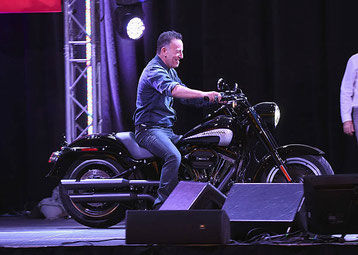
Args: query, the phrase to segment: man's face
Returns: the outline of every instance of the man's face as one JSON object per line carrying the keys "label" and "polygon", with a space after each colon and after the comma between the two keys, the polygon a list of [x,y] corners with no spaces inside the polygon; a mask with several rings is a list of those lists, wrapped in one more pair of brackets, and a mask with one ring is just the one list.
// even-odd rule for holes
{"label": "man's face", "polygon": [[169,45],[165,47],[164,54],[164,61],[166,65],[170,68],[174,68],[178,67],[181,59],[183,59],[183,43],[181,40],[177,39],[172,39]]}

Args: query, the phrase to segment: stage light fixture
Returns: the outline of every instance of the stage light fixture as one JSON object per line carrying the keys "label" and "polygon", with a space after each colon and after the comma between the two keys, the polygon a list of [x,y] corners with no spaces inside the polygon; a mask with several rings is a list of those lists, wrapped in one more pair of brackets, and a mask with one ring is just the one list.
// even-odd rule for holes
{"label": "stage light fixture", "polygon": [[134,0],[130,1],[120,0],[122,1],[117,0],[117,12],[119,24],[119,29],[120,35],[124,38],[129,39],[136,40],[142,37],[145,29],[145,25],[143,19],[143,13],[141,3],[144,1],[136,1]]}
{"label": "stage light fixture", "polygon": [[145,27],[143,20],[140,17],[130,14],[125,17],[125,20],[123,24],[125,28],[126,36],[131,39],[136,40],[140,38],[141,38],[144,33]]}

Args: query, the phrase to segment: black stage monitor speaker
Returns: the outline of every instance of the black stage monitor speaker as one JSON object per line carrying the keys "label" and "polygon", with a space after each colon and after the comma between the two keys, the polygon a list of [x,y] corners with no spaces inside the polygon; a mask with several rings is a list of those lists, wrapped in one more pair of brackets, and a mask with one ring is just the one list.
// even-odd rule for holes
{"label": "black stage monitor speaker", "polygon": [[189,181],[180,181],[167,199],[160,208],[159,210],[178,210],[201,209],[221,209],[226,199],[226,196],[209,183],[204,183]]}
{"label": "black stage monitor speaker", "polygon": [[305,204],[307,215],[307,225],[308,231],[317,234],[358,234],[358,174],[349,174],[345,175],[340,175],[304,176],[304,186]]}
{"label": "black stage monitor speaker", "polygon": [[223,210],[227,212],[231,225],[231,237],[235,240],[244,240],[249,236],[263,232],[284,233],[293,225],[297,213],[301,208],[303,200],[303,184],[287,184],[279,183],[275,184],[263,183],[241,183],[234,184],[228,194],[226,201],[223,206]]}
{"label": "black stage monitor speaker", "polygon": [[226,213],[222,210],[173,210],[161,211],[155,210],[151,211],[135,210],[129,210],[126,214],[126,243],[131,244],[225,244],[229,242],[230,238],[230,222]]}

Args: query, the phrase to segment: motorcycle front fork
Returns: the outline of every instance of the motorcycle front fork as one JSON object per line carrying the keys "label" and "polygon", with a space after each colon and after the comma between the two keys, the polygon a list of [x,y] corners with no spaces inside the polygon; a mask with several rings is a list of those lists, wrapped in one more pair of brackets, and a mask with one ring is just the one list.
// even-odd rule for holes
{"label": "motorcycle front fork", "polygon": [[277,165],[285,177],[288,182],[291,183],[293,182],[293,180],[289,173],[288,174],[287,168],[284,163],[283,159],[281,157],[278,153],[277,150],[273,150],[274,152],[274,160]]}

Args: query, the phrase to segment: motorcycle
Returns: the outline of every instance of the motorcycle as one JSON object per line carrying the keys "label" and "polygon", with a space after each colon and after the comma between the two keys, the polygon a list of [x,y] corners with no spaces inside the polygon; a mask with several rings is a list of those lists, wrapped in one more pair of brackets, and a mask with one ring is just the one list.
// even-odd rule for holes
{"label": "motorcycle", "polygon": [[[324,157],[324,152],[317,148],[301,144],[293,144],[278,146],[272,134],[279,122],[280,116],[279,108],[275,102],[262,102],[252,106],[245,95],[236,83],[232,89],[223,79],[219,79],[217,86],[218,90],[222,95],[222,105],[205,117],[202,123],[193,128],[184,135],[176,145],[182,156],[182,160],[178,175],[179,180],[206,182],[211,184],[224,194],[228,192],[233,183],[248,183],[252,182],[267,183],[281,182],[288,183],[303,182],[303,175],[330,175],[334,174],[330,165]],[[81,137],[52,154],[49,161],[53,166],[48,176],[56,176],[61,179],[60,194],[62,202],[69,215],[81,224],[96,228],[105,228],[116,224],[124,219],[126,209],[151,209],[157,193],[162,162],[147,150],[139,146],[135,141],[133,131],[108,134],[93,134]]]}

